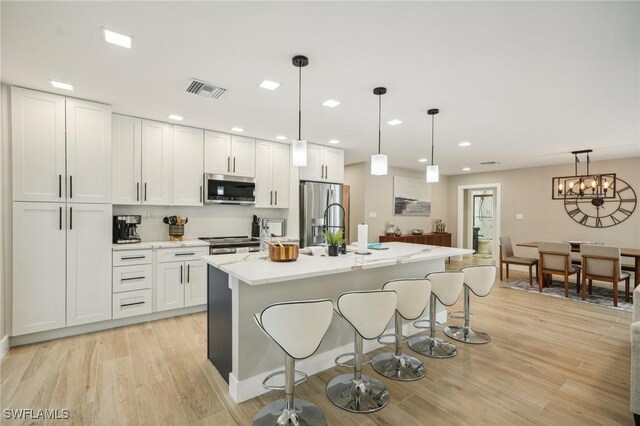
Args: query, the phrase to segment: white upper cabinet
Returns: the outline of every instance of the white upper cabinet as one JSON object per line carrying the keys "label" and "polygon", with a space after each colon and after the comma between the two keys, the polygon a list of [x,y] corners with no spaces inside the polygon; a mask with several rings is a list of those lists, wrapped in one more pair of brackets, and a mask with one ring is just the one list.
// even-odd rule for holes
{"label": "white upper cabinet", "polygon": [[255,171],[256,183],[256,207],[265,208],[289,208],[290,180],[290,162],[289,145],[258,140],[256,143],[256,167]]}
{"label": "white upper cabinet", "polygon": [[64,201],[66,197],[65,144],[65,97],[19,88],[11,87],[11,121],[13,162],[13,201],[47,201],[51,202]]}
{"label": "white upper cabinet", "polygon": [[149,205],[170,205],[173,200],[172,190],[173,186],[173,134],[172,125],[165,123],[147,120],[142,120],[142,163],[141,196],[142,204]]}
{"label": "white upper cabinet", "polygon": [[312,144],[308,144],[307,149],[307,167],[300,168],[300,180],[329,182],[334,183],[343,183],[344,179],[344,151],[340,149],[328,147]]}
{"label": "white upper cabinet", "polygon": [[203,204],[203,153],[204,131],[200,129],[174,125],[173,176],[173,205],[188,206],[199,206]]}
{"label": "white upper cabinet", "polygon": [[138,118],[117,114],[113,114],[112,119],[112,147],[113,153],[112,170],[113,204],[140,204],[141,200],[142,132],[142,120]]}
{"label": "white upper cabinet", "polygon": [[66,103],[66,121],[67,139],[66,143],[67,161],[67,175],[68,179],[67,196],[68,201],[84,203],[111,203],[112,195],[111,107],[107,105],[67,98]]}
{"label": "white upper cabinet", "polygon": [[205,131],[205,139],[204,156],[205,154],[204,169],[204,173],[249,177],[255,177],[255,139],[235,135],[231,135],[210,131]]}
{"label": "white upper cabinet", "polygon": [[112,319],[111,241],[112,230],[112,209],[110,205],[98,204],[67,203],[67,269],[66,306],[67,326],[71,326]]}
{"label": "white upper cabinet", "polygon": [[215,174],[221,174],[226,175],[230,174],[231,166],[231,136],[232,135],[205,130],[204,155],[204,173]]}
{"label": "white upper cabinet", "polygon": [[65,264],[66,216],[67,212],[66,203],[13,202],[13,250],[12,331],[11,336],[27,334],[64,327],[65,323]]}

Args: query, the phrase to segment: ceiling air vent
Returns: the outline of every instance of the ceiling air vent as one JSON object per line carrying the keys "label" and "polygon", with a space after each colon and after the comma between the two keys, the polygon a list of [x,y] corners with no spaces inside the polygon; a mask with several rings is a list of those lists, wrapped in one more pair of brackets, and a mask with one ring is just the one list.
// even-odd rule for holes
{"label": "ceiling air vent", "polygon": [[500,164],[499,162],[495,161],[488,161],[479,163],[481,165],[496,165]]}
{"label": "ceiling air vent", "polygon": [[200,96],[213,99],[218,99],[225,93],[227,89],[222,88],[212,84],[199,80],[191,78],[186,87],[185,91]]}

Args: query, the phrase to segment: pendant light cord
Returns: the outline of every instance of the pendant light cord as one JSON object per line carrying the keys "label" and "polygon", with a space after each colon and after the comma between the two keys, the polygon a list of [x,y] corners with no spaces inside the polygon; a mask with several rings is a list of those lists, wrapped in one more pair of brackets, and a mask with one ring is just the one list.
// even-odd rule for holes
{"label": "pendant light cord", "polygon": [[378,134],[379,132],[378,154],[382,153],[381,152],[381,95],[377,95],[379,96],[379,123]]}
{"label": "pendant light cord", "polygon": [[434,157],[434,121],[435,115],[432,115],[432,141],[431,160],[431,164],[433,165],[435,164]]}
{"label": "pendant light cord", "polygon": [[302,67],[299,67],[299,112],[299,117],[298,140],[301,140],[301,71]]}

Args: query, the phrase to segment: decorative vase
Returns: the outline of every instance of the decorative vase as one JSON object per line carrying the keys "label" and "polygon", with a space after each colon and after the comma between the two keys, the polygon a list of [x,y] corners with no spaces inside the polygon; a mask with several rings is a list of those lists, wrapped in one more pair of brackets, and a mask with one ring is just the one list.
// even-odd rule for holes
{"label": "decorative vase", "polygon": [[338,256],[338,246],[328,246],[328,255],[331,256]]}
{"label": "decorative vase", "polygon": [[393,236],[395,232],[395,226],[393,222],[389,222],[389,223],[386,229],[385,234],[388,236]]}
{"label": "decorative vase", "polygon": [[396,227],[395,232],[394,231],[395,236],[402,236],[402,232],[400,228],[398,227]]}

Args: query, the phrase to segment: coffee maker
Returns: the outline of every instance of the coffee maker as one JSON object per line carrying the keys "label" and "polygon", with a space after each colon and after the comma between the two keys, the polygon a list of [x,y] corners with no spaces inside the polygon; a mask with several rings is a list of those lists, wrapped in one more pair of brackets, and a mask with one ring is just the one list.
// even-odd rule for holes
{"label": "coffee maker", "polygon": [[122,215],[120,216],[113,216],[113,243],[118,244],[136,243],[141,242],[141,239],[137,232],[137,225],[141,224],[141,215]]}

